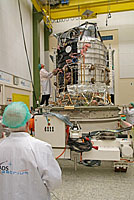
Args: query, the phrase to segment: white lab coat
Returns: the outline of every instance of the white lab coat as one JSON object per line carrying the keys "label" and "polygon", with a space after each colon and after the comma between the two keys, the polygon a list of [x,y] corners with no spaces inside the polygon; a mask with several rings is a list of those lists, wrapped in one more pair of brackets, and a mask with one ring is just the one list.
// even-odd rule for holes
{"label": "white lab coat", "polygon": [[46,95],[51,94],[52,90],[51,82],[50,78],[52,78],[53,74],[52,72],[47,72],[43,67],[40,71],[40,80],[42,88],[42,95]]}
{"label": "white lab coat", "polygon": [[129,108],[125,108],[124,111],[123,111],[126,116],[126,121],[133,125],[134,125],[134,108],[130,109]]}
{"label": "white lab coat", "polygon": [[32,137],[26,132],[18,132],[14,133],[11,133],[11,135],[3,140],[0,140],[0,200],[50,200],[50,191],[56,188],[61,182],[61,171],[59,166],[57,162],[54,158],[52,154],[52,150],[49,144],[39,140]]}

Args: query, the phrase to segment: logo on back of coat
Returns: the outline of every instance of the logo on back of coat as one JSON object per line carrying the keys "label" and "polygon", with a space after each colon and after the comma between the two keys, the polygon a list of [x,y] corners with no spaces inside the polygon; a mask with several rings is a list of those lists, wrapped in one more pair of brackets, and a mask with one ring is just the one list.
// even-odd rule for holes
{"label": "logo on back of coat", "polygon": [[28,169],[13,170],[13,166],[11,162],[9,162],[6,160],[7,161],[0,162],[0,175],[5,175],[3,174],[12,175],[28,175],[29,171]]}

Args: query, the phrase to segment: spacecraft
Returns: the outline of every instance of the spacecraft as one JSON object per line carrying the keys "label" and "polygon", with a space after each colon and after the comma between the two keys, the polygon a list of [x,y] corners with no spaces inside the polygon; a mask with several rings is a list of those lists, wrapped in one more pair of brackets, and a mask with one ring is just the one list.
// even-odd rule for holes
{"label": "spacecraft", "polygon": [[59,69],[56,80],[55,84],[57,88],[57,105],[60,106],[72,105],[79,106],[86,106],[109,105],[111,102],[109,93],[110,75],[109,77],[110,70],[107,64],[107,49],[103,43],[100,33],[97,28],[97,24],[93,23],[85,22],[85,23],[77,27],[72,28],[62,33],[57,34],[58,41],[57,56],[57,68]]}

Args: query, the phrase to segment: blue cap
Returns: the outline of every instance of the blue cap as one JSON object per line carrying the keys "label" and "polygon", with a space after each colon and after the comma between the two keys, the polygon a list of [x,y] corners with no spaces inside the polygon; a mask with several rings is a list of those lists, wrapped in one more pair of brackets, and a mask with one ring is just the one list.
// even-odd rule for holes
{"label": "blue cap", "polygon": [[41,70],[41,64],[38,64],[38,69]]}
{"label": "blue cap", "polygon": [[38,69],[40,70],[45,66],[43,64],[38,64]]}
{"label": "blue cap", "polygon": [[3,115],[3,119],[2,123],[6,126],[10,128],[17,128],[25,126],[26,122],[31,118],[31,115],[27,106],[27,105],[22,102],[14,102],[10,104],[5,108]]}

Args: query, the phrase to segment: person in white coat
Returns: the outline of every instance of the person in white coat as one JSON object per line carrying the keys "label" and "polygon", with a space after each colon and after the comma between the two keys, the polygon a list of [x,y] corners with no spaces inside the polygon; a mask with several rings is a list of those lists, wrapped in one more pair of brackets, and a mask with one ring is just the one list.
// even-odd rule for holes
{"label": "person in white coat", "polygon": [[131,102],[129,105],[129,107],[125,107],[123,108],[123,112],[126,116],[126,121],[133,125],[134,127],[134,103]]}
{"label": "person in white coat", "polygon": [[47,72],[47,70],[46,70],[44,65],[43,64],[39,64],[38,67],[40,71],[40,81],[42,89],[42,98],[40,104],[41,105],[45,103],[46,105],[46,107],[49,103],[49,99],[52,91],[51,81],[50,79],[54,76],[52,75],[56,75],[57,71],[56,69],[54,70],[52,71],[54,72]]}
{"label": "person in white coat", "polygon": [[54,158],[51,146],[47,143],[39,140],[30,136],[26,131],[28,125],[27,121],[30,119],[30,115],[29,111],[27,107],[24,103],[20,102],[14,102],[6,107],[3,116],[3,124],[11,129],[11,133],[10,136],[0,141],[0,200],[50,200],[50,192],[61,184],[61,170],[57,162]]}

